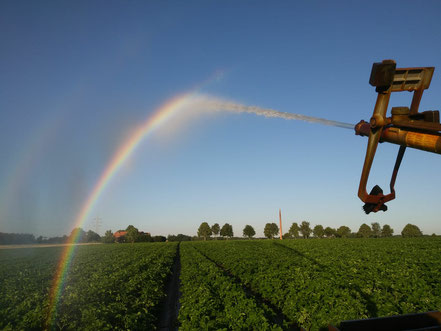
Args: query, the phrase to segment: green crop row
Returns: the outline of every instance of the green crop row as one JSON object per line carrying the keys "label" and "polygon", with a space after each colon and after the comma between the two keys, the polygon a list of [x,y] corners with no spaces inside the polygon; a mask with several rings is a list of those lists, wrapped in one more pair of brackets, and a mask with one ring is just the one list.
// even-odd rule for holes
{"label": "green crop row", "polygon": [[[62,293],[51,328],[72,330],[77,329],[154,329],[157,322],[160,301],[165,297],[164,286],[173,265],[177,244],[146,243],[131,245],[103,245],[81,246],[77,248],[64,284]],[[0,286],[2,290],[0,301],[0,328],[13,330],[36,329],[44,329],[49,308],[49,293],[56,266],[61,253],[61,248],[38,248],[36,249],[5,250],[0,252]]]}
{"label": "green crop row", "polygon": [[203,256],[189,243],[182,243],[180,248],[181,254],[181,292],[179,317],[180,329],[185,330],[216,330],[220,329],[247,330],[265,330],[282,329],[274,322],[276,314],[264,304],[258,302],[246,294],[244,290],[218,267]]}
{"label": "green crop row", "polygon": [[12,330],[35,329],[41,329],[44,327],[45,317],[47,313],[48,295],[58,260],[62,254],[63,247],[52,247],[50,248],[0,250],[0,329]]}
{"label": "green crop row", "polygon": [[217,242],[194,243],[195,247],[239,278],[241,282],[260,294],[278,308],[293,322],[314,330],[325,327],[330,323],[337,325],[344,320],[420,312],[441,309],[441,283],[438,278],[441,273],[441,241],[435,238],[409,239],[392,239],[322,240],[249,241],[221,243]]}
{"label": "green crop row", "polygon": [[[344,320],[412,313],[441,309],[441,238],[383,238],[385,239],[275,240],[185,242],[180,245],[181,271],[181,292],[179,318],[180,328],[184,330],[201,329],[285,329],[293,325],[300,325],[308,329],[317,330],[330,324],[337,325]],[[63,286],[51,329],[154,329],[158,323],[159,305],[166,295],[164,290],[177,250],[177,243],[140,243],[131,245],[95,245],[78,247]],[[45,329],[49,308],[49,293],[63,247],[0,250],[0,330],[38,330]]]}

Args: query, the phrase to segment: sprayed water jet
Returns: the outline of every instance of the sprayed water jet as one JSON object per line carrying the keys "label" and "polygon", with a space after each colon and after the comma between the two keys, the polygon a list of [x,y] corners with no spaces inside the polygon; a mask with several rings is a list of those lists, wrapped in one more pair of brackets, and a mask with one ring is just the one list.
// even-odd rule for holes
{"label": "sprayed water jet", "polygon": [[195,98],[194,102],[202,109],[208,111],[223,111],[235,113],[248,113],[269,118],[279,118],[287,120],[297,120],[312,123],[343,128],[353,130],[354,128],[354,124],[352,124],[336,121],[294,113],[284,112],[279,111],[269,108],[264,108],[256,106],[249,106],[208,96],[201,95]]}

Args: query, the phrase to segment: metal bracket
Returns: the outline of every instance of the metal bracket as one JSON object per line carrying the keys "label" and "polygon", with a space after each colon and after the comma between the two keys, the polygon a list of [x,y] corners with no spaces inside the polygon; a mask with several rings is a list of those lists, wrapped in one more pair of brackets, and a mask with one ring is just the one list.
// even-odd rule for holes
{"label": "metal bracket", "polygon": [[[387,211],[385,203],[395,198],[395,192],[394,187],[399,168],[407,145],[401,145],[396,160],[390,184],[390,194],[384,195],[380,187],[376,185],[368,195],[366,187],[370,171],[376,151],[384,130],[394,125],[399,126],[416,127],[434,131],[441,128],[436,119],[439,121],[439,114],[435,112],[427,113],[427,115],[418,113],[418,108],[422,97],[423,91],[429,87],[434,71],[434,67],[415,68],[405,68],[397,69],[395,60],[385,60],[380,63],[374,63],[372,69],[369,83],[376,87],[377,99],[373,113],[369,125],[369,130],[365,130],[367,125],[363,120],[355,126],[356,134],[368,135],[369,137],[367,149],[358,191],[358,196],[365,204],[363,208],[367,214],[371,212],[376,212],[380,210]],[[386,114],[391,93],[401,91],[409,91],[414,93],[410,109],[407,111],[406,118],[398,116],[390,118],[386,118]],[[429,120],[412,120],[422,117]]]}

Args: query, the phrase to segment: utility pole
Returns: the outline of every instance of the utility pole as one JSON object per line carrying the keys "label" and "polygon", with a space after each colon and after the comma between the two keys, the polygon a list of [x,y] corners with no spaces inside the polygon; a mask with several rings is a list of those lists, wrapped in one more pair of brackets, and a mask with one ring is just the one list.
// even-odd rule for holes
{"label": "utility pole", "polygon": [[98,235],[99,233],[99,229],[101,224],[102,224],[101,220],[102,220],[101,218],[97,216],[97,218],[96,216],[93,220],[95,221],[95,231]]}
{"label": "utility pole", "polygon": [[281,210],[279,207],[279,218],[280,228],[279,226],[280,234],[280,240],[284,239],[283,238],[282,231],[282,219],[281,214]]}

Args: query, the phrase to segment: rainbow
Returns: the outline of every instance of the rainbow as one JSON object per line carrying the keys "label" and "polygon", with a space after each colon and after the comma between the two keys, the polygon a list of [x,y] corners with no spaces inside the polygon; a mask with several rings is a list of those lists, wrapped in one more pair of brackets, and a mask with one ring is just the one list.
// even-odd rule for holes
{"label": "rainbow", "polygon": [[32,139],[29,139],[29,144],[22,149],[22,152],[18,156],[11,169],[7,174],[5,181],[0,189],[0,221],[4,215],[5,220],[8,218],[7,213],[8,209],[17,197],[20,190],[25,186],[25,182],[29,177],[32,171],[44,157],[46,153],[47,153],[52,141],[54,141],[56,136],[61,129],[65,119],[58,115],[53,117],[47,123],[36,130],[32,134]]}
{"label": "rainbow", "polygon": [[78,230],[90,216],[91,211],[102,193],[110,181],[128,158],[135,150],[142,140],[154,131],[175,114],[191,103],[195,94],[193,93],[188,93],[175,97],[164,104],[155,111],[154,115],[150,117],[138,128],[132,134],[120,147],[113,156],[101,175],[76,218],[75,225],[76,230],[73,233],[67,245],[65,246],[58,264],[49,294],[49,300],[48,313],[46,321],[46,328],[50,328],[55,319],[57,308],[62,292],[66,278],[76,247],[74,244],[78,242],[80,232]]}

